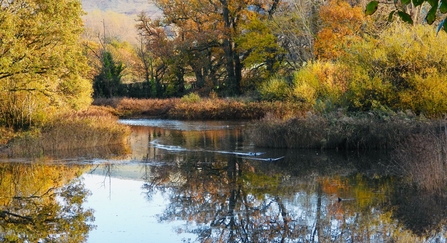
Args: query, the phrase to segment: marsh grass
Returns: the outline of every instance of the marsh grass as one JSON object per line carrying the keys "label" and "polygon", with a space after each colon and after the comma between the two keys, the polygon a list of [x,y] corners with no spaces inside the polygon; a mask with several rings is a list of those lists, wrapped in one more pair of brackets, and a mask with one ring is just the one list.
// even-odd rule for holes
{"label": "marsh grass", "polygon": [[400,143],[393,154],[393,161],[397,168],[393,171],[397,174],[409,179],[411,183],[415,185],[419,189],[432,192],[439,192],[445,190],[447,185],[447,137],[446,132],[441,126],[439,130],[421,134],[415,134],[411,136],[406,140]]}
{"label": "marsh grass", "polygon": [[305,113],[308,109],[299,103],[283,102],[249,101],[225,98],[201,98],[195,95],[191,95],[183,98],[159,99],[132,99],[128,98],[116,99],[107,99],[95,100],[94,104],[115,109],[114,113],[122,117],[152,117],[170,119],[195,120],[244,120],[259,119],[269,114],[282,118],[296,116]]}
{"label": "marsh grass", "polygon": [[52,154],[56,151],[73,150],[85,148],[90,148],[102,146],[117,145],[126,145],[130,130],[127,126],[117,123],[117,117],[114,116],[106,109],[98,107],[91,107],[87,110],[82,112],[77,112],[63,115],[48,123],[39,128],[23,133],[19,136],[13,139],[9,144],[8,152],[9,156],[42,156]]}
{"label": "marsh grass", "polygon": [[273,117],[267,117],[256,122],[250,126],[247,132],[248,139],[258,146],[263,147],[321,149],[355,149],[360,150],[383,149],[393,149],[398,144],[414,134],[418,134],[435,129],[437,123],[423,119],[420,119],[403,113],[395,114],[381,114],[367,113],[346,115],[340,112],[333,112],[325,115],[317,115],[309,113],[304,116],[284,120]]}

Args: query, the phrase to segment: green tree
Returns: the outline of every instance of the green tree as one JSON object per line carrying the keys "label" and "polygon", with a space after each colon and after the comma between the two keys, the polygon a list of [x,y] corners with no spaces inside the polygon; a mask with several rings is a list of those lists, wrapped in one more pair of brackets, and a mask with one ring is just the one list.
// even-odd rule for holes
{"label": "green tree", "polygon": [[100,73],[94,78],[94,97],[105,97],[110,98],[119,95],[121,90],[120,87],[122,84],[121,79],[124,68],[123,64],[120,62],[115,62],[114,58],[113,58],[111,53],[107,51],[103,51],[102,56],[102,65]]}
{"label": "green tree", "polygon": [[280,47],[277,37],[269,26],[273,22],[265,16],[262,19],[256,11],[246,13],[246,21],[240,25],[241,34],[239,32],[236,38],[237,50],[240,53],[244,53],[244,57],[242,60],[243,65],[246,67],[247,71],[250,71],[250,75],[256,80],[265,80],[277,73],[285,56],[286,51]]}
{"label": "green tree", "polygon": [[0,8],[0,122],[17,128],[24,127],[43,121],[58,111],[69,109],[84,109],[91,103],[91,95],[92,89],[90,81],[84,78],[88,71],[86,59],[82,53],[79,36],[82,32],[82,21],[80,17],[82,13],[81,2],[77,0],[44,1],[40,0],[15,0],[11,1],[1,1]]}

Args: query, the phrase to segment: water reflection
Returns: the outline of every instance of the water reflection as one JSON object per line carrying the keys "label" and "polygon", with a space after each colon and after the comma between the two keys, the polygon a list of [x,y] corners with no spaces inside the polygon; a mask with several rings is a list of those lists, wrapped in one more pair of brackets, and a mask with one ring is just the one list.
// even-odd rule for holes
{"label": "water reflection", "polygon": [[[0,164],[0,239],[35,242],[41,239],[57,241],[55,237],[65,237],[69,229],[74,229],[75,242],[210,242],[446,242],[446,194],[433,194],[417,191],[402,178],[393,176],[388,154],[363,154],[352,152],[264,149],[254,148],[244,137],[244,123],[227,125],[210,122],[201,125],[195,123],[167,122],[165,127],[159,120],[138,120],[128,122],[133,124],[130,145],[132,153],[123,157],[99,157],[95,159],[79,159],[69,164],[54,164],[10,163]],[[93,229],[93,212],[97,228]]]}
{"label": "water reflection", "polygon": [[225,129],[219,130],[199,130],[195,127],[190,130],[171,130],[164,128],[157,127],[139,126],[132,127],[132,133],[130,141],[132,152],[132,160],[141,161],[161,161],[165,162],[182,161],[185,157],[198,156],[197,159],[204,158],[212,161],[215,154],[219,152],[230,152],[236,150],[250,149],[254,147],[243,143],[243,134],[242,126],[233,125],[229,127],[216,123],[219,125],[212,125],[212,123],[207,127],[222,127]]}
{"label": "water reflection", "polygon": [[[190,223],[182,231],[197,234],[197,242],[371,242],[398,242],[445,241],[445,229],[438,223],[442,216],[433,219],[428,213],[423,215],[413,215],[414,210],[406,211],[413,205],[406,202],[392,202],[403,195],[393,195],[395,182],[391,177],[379,178],[370,178],[358,173],[345,176],[326,176],[310,175],[303,177],[295,177],[285,173],[280,169],[276,171],[272,165],[256,164],[235,158],[227,158],[227,160],[204,164],[199,162],[191,162],[171,166],[151,167],[151,175],[144,186],[148,198],[160,190],[170,189],[168,205],[160,216],[162,223],[181,219]],[[437,231],[427,231],[423,234],[414,234],[414,229],[408,227],[409,222],[420,222],[422,219],[438,225]],[[399,214],[418,219],[399,218]]]}
{"label": "water reflection", "polygon": [[83,183],[78,177],[84,171],[84,166],[48,165],[24,163],[2,163],[0,167],[0,241],[5,242],[84,242],[91,228],[95,227],[91,224],[94,218],[92,209],[85,209],[83,205],[89,192],[85,188]]}
{"label": "water reflection", "polygon": [[[147,166],[144,178],[146,182],[143,187],[149,200],[158,192],[168,190],[169,203],[159,217],[162,222],[181,220],[189,222],[181,231],[197,234],[197,242],[321,242],[332,241],[355,242],[385,242],[392,241],[401,242],[431,240],[444,240],[445,231],[440,221],[426,215],[425,219],[438,226],[436,232],[432,231],[421,234],[409,226],[411,212],[405,212],[409,202],[395,201],[402,195],[396,194],[395,186],[401,185],[401,181],[387,174],[388,166],[388,154],[376,154],[370,155],[347,152],[340,153],[332,152],[292,150],[255,150],[248,142],[243,140],[243,133],[236,129],[226,129],[222,131],[171,130],[167,131],[158,127],[139,127],[135,130],[151,135],[147,140],[149,144],[147,150],[143,150],[148,156],[144,157],[149,164],[155,161],[163,161],[162,166]],[[284,158],[278,161],[258,160],[247,157],[248,153],[258,153],[263,158]],[[407,218],[398,215],[408,213]]]}

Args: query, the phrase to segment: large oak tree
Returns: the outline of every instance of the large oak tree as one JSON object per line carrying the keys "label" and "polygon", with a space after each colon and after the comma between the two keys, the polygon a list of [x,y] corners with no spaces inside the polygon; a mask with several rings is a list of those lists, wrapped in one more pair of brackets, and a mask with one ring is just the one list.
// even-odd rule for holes
{"label": "large oak tree", "polygon": [[[152,21],[144,15],[140,15],[138,28],[141,34],[147,38],[149,47],[153,54],[161,59],[165,68],[171,72],[176,80],[175,84],[181,89],[185,82],[184,78],[189,73],[194,74],[198,88],[209,86],[224,91],[226,95],[238,95],[241,91],[241,84],[244,68],[252,68],[244,66],[244,60],[252,54],[256,54],[256,43],[266,43],[260,47],[274,53],[267,58],[273,59],[275,48],[271,48],[273,41],[257,41],[250,38],[238,38],[243,35],[248,36],[276,38],[270,33],[249,36],[249,32],[269,30],[266,28],[260,27],[249,29],[256,23],[252,21],[251,26],[249,22],[258,18],[268,18],[273,15],[281,1],[277,0],[239,0],[235,1],[221,0],[204,1],[194,0],[186,2],[178,0],[154,0],[155,4],[163,11],[164,19],[157,21]],[[273,66],[265,65],[267,60],[258,59],[257,65]],[[258,58],[266,58],[265,54]],[[253,44],[242,43],[247,41]],[[250,59],[250,64],[255,63]],[[162,53],[166,55],[157,55]]]}

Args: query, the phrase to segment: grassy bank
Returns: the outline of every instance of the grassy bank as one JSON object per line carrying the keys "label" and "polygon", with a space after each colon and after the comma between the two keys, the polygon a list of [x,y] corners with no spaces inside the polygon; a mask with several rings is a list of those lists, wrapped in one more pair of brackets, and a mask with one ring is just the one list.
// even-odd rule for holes
{"label": "grassy bank", "polygon": [[124,118],[135,117],[194,120],[249,120],[262,118],[268,114],[277,117],[288,117],[301,116],[309,109],[298,103],[286,102],[249,101],[221,98],[203,98],[191,96],[181,98],[159,99],[135,99],[125,98],[103,99],[95,99],[94,105],[114,108],[114,114]]}
{"label": "grassy bank", "polygon": [[113,145],[122,145],[126,144],[130,131],[128,127],[117,123],[117,117],[111,114],[107,109],[94,106],[85,111],[68,114],[59,117],[45,124],[41,127],[24,132],[15,133],[15,137],[9,140],[7,145],[3,145],[1,153],[3,157],[7,156],[11,157],[26,156],[41,156],[50,154],[56,151],[64,151]]}
{"label": "grassy bank", "polygon": [[286,120],[280,120],[273,117],[266,117],[256,122],[248,129],[247,133],[249,138],[256,146],[263,147],[290,148],[323,149],[393,149],[408,138],[416,134],[423,134],[427,132],[435,132],[440,126],[441,121],[429,120],[409,114],[401,113],[359,113],[347,115],[341,112],[334,112],[323,115],[316,115],[309,113],[303,117],[297,117]]}

